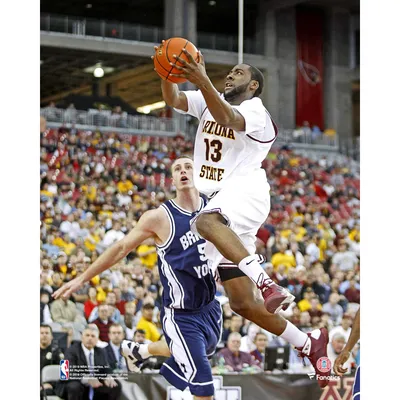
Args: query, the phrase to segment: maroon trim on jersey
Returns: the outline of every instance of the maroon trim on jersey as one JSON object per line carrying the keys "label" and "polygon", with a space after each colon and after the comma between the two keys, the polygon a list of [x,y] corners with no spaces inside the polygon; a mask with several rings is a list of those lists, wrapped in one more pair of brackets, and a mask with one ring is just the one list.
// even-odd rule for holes
{"label": "maroon trim on jersey", "polygon": [[206,106],[204,110],[202,112],[200,116],[199,121],[200,121],[204,113],[208,107]]}
{"label": "maroon trim on jersey", "polygon": [[274,138],[268,141],[262,141],[257,139],[253,137],[248,134],[246,136],[253,140],[264,144],[273,142],[276,138],[278,134],[278,128],[272,118],[270,117],[272,123],[274,128],[275,134]]}

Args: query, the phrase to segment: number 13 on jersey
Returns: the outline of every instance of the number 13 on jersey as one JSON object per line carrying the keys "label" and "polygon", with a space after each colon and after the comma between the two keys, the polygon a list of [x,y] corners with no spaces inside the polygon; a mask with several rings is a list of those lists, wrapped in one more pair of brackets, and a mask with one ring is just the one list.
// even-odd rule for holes
{"label": "number 13 on jersey", "polygon": [[218,162],[221,160],[222,156],[221,149],[222,151],[222,142],[216,139],[212,140],[208,139],[204,139],[206,146],[206,160],[209,161],[210,159],[214,162]]}

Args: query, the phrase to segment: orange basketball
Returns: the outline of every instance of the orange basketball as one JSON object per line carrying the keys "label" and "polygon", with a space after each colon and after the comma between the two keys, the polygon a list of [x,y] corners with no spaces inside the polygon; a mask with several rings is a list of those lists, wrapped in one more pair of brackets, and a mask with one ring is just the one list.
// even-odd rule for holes
{"label": "orange basketball", "polygon": [[171,66],[170,62],[180,65],[182,64],[173,57],[174,54],[187,61],[189,61],[187,55],[181,50],[184,48],[190,53],[197,62],[199,61],[198,49],[188,40],[180,37],[175,37],[167,40],[159,46],[154,57],[154,64],[157,74],[163,79],[175,83],[181,83],[186,81],[186,78],[173,77],[169,74],[179,74],[182,72],[176,68]]}

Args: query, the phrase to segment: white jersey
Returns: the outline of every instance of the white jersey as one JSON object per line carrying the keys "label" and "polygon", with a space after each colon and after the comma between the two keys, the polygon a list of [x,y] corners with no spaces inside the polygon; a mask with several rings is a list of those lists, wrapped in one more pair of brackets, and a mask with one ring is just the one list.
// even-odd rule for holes
{"label": "white jersey", "polygon": [[[197,189],[208,196],[215,192],[220,191],[227,182],[236,176],[248,176],[255,172],[260,170],[262,162],[266,157],[277,135],[277,128],[258,96],[234,106],[245,119],[245,131],[238,132],[220,125],[216,123],[208,108],[200,90],[194,91],[184,91],[188,101],[188,109],[186,113],[196,117],[199,121],[194,150],[194,183]],[[185,113],[181,109],[176,112]]]}

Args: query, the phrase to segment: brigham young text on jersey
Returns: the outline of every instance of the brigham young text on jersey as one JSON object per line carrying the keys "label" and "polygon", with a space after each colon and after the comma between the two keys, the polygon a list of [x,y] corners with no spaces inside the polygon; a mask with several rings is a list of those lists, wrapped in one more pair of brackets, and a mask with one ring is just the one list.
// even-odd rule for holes
{"label": "brigham young text on jersey", "polygon": [[206,204],[202,197],[200,208],[196,212],[192,213],[179,207],[174,200],[170,200],[160,206],[166,213],[170,223],[170,235],[166,242],[162,245],[157,245],[158,263],[161,281],[165,289],[163,292],[163,305],[168,308],[194,310],[199,309],[210,303],[214,297],[216,288],[214,279],[206,257],[204,254],[205,248],[205,240],[201,238],[190,230],[190,221]]}

